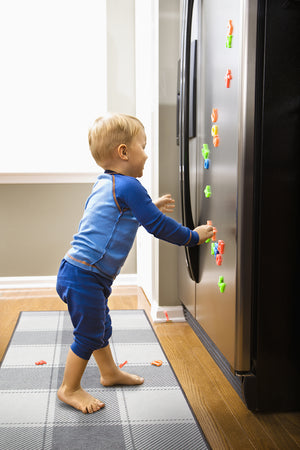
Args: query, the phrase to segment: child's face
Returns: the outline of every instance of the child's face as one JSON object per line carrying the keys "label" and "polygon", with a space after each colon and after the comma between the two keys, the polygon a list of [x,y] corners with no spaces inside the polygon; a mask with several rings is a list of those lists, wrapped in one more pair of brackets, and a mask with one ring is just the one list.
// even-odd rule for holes
{"label": "child's face", "polygon": [[138,134],[134,136],[131,142],[127,148],[128,155],[129,171],[129,175],[136,178],[141,177],[143,174],[144,166],[148,156],[145,151],[146,143],[146,136],[144,131],[145,130],[141,128]]}

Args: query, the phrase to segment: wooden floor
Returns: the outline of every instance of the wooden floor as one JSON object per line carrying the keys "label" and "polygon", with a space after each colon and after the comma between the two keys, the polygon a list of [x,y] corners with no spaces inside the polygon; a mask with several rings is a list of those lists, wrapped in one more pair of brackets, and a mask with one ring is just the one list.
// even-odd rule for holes
{"label": "wooden floor", "polygon": [[[154,329],[202,428],[212,449],[281,449],[286,450],[300,448],[300,413],[260,414],[248,411],[241,400],[212,359],[187,323],[170,323],[155,324]],[[0,290],[0,360],[2,358],[21,311],[44,310],[65,310],[65,306],[58,298],[54,289],[42,289],[38,290]],[[141,289],[134,287],[114,287],[109,303],[111,309],[145,309],[150,319],[150,306]]]}

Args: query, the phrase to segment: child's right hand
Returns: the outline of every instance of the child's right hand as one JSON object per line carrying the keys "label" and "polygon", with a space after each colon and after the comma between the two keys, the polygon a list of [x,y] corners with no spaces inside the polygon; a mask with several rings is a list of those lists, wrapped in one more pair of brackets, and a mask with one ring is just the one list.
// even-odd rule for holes
{"label": "child's right hand", "polygon": [[199,241],[198,245],[202,244],[204,242],[208,239],[212,238],[213,236],[213,227],[210,225],[202,225],[197,227],[192,231],[196,231],[198,233],[199,237]]}

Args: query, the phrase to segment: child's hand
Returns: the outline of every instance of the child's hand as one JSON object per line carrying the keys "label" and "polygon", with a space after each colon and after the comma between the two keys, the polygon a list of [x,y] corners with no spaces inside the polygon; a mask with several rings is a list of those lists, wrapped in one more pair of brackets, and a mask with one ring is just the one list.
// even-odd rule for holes
{"label": "child's hand", "polygon": [[196,231],[198,233],[199,237],[199,241],[198,245],[202,244],[204,242],[208,239],[212,238],[213,236],[213,227],[209,225],[202,225],[197,227],[192,231]]}
{"label": "child's hand", "polygon": [[161,212],[166,213],[172,213],[175,207],[175,201],[170,194],[166,194],[156,200],[154,203],[160,210]]}

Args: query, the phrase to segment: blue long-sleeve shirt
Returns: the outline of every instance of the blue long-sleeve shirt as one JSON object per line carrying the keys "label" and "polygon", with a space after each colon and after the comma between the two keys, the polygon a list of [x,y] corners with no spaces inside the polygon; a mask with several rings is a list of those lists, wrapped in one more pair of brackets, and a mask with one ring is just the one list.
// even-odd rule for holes
{"label": "blue long-sleeve shirt", "polygon": [[183,226],[171,218],[165,215],[155,206],[146,190],[136,178],[107,171],[99,176],[86,203],[83,217],[80,223],[78,232],[71,243],[72,246],[64,258],[72,264],[87,270],[99,273],[106,278],[114,279],[119,272],[133,244],[137,230],[140,224],[150,233],[158,238],[178,245],[191,246],[198,245],[199,237],[197,233]]}

